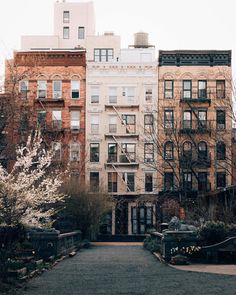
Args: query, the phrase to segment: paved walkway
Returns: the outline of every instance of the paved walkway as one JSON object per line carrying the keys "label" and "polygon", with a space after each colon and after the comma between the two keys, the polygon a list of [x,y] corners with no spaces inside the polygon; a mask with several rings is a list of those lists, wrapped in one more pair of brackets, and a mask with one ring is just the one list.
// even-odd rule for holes
{"label": "paved walkway", "polygon": [[140,246],[104,246],[94,246],[90,249],[82,249],[74,258],[69,258],[61,262],[51,270],[38,277],[33,279],[28,283],[26,292],[21,291],[20,295],[95,295],[100,294],[111,295],[116,294],[131,295],[189,295],[236,295],[236,277],[234,276],[194,272],[185,272],[162,264],[151,254]]}
{"label": "paved walkway", "polygon": [[[234,275],[236,276],[236,266],[235,264],[229,265],[230,264],[225,265],[203,264],[192,264],[192,265],[170,266],[175,268],[177,268],[176,269],[188,271],[199,272],[212,273],[219,274]],[[235,293],[236,295],[236,291],[235,289]],[[235,278],[236,281],[236,277]]]}

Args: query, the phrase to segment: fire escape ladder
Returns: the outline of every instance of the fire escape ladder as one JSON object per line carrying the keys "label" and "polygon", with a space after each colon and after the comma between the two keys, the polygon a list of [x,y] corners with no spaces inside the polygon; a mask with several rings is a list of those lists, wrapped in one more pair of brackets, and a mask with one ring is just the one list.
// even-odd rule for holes
{"label": "fire escape ladder", "polygon": [[114,169],[121,180],[125,185],[126,186],[128,191],[131,192],[131,191],[127,184],[123,178],[121,174],[120,176],[120,173],[117,169],[113,163],[112,165],[113,169]]}
{"label": "fire escape ladder", "polygon": [[128,160],[130,164],[131,162],[131,161],[128,155],[122,147],[121,143],[117,141],[116,137],[114,135],[112,136],[115,142],[116,142],[120,149],[123,154],[125,154],[125,155]]}
{"label": "fire escape ladder", "polygon": [[114,105],[112,106],[114,110],[118,116],[121,122],[121,124],[125,126],[127,134],[129,131],[128,127],[125,121],[123,119],[121,114],[120,116],[120,114],[115,106]]}

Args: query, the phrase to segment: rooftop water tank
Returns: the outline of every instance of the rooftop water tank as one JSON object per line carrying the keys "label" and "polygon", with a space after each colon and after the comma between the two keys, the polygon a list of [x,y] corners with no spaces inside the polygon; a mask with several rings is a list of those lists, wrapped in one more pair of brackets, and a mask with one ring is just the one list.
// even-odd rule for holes
{"label": "rooftop water tank", "polygon": [[134,34],[134,47],[137,48],[145,48],[149,47],[148,40],[148,33],[143,32],[139,32]]}

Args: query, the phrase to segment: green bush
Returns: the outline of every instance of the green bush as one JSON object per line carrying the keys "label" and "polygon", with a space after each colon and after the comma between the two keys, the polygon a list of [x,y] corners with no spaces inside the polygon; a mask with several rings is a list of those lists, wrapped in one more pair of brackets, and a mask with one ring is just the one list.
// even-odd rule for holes
{"label": "green bush", "polygon": [[220,242],[224,240],[226,237],[226,230],[224,222],[214,222],[210,221],[208,222],[207,222],[199,228],[198,232],[200,239],[202,239],[204,244],[207,245],[215,244]]}
{"label": "green bush", "polygon": [[150,237],[147,237],[143,242],[143,244],[144,248],[145,248],[151,252],[160,252],[160,245],[154,240]]}
{"label": "green bush", "polygon": [[227,237],[236,237],[236,224],[228,224],[227,226],[226,224],[226,229]]}

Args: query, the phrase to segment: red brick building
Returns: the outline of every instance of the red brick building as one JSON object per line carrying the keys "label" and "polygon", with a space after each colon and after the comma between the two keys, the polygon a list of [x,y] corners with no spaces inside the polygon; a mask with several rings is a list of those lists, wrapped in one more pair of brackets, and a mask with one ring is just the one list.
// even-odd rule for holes
{"label": "red brick building", "polygon": [[72,174],[79,176],[81,180],[84,180],[85,138],[85,109],[86,87],[86,54],[85,50],[79,49],[73,50],[56,50],[15,52],[13,60],[7,61],[6,68],[6,76],[5,89],[11,98],[13,108],[15,109],[13,118],[8,126],[8,140],[15,144],[27,139],[29,131],[38,127],[42,130],[43,139],[46,146],[52,147],[55,152],[55,162],[60,164],[63,169],[68,168]]}

